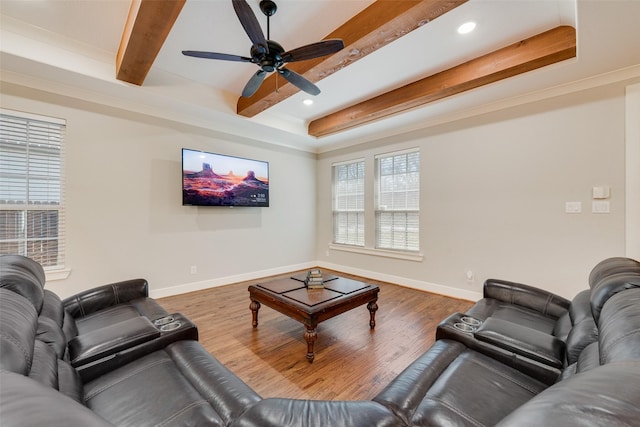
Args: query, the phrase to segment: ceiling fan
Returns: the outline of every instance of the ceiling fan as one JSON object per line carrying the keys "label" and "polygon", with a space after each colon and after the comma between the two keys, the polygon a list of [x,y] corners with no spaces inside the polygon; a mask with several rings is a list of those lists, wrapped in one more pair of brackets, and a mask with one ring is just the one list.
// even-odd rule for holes
{"label": "ceiling fan", "polygon": [[321,89],[299,74],[284,67],[284,63],[306,60],[321,57],[338,51],[344,48],[343,40],[339,39],[329,39],[310,44],[287,51],[278,43],[270,39],[270,17],[275,14],[277,7],[273,0],[261,0],[259,4],[261,10],[267,17],[267,36],[265,40],[264,34],[255,15],[246,0],[232,0],[233,6],[239,20],[252,43],[249,57],[220,53],[185,50],[181,52],[187,56],[202,58],[242,62],[249,62],[257,64],[260,68],[248,81],[242,93],[242,97],[250,97],[257,91],[267,74],[274,71],[280,74],[288,81],[303,91],[313,95],[318,95]]}

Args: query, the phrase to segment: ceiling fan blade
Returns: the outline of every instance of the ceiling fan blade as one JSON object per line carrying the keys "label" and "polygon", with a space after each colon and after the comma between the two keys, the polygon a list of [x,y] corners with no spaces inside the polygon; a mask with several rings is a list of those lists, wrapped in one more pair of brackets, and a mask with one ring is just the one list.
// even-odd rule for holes
{"label": "ceiling fan blade", "polygon": [[242,93],[241,97],[249,97],[253,95],[258,89],[262,83],[267,73],[262,70],[258,70],[249,80],[245,86]]}
{"label": "ceiling fan blade", "polygon": [[344,42],[340,39],[330,39],[306,45],[283,53],[282,58],[284,62],[290,62],[306,60],[320,57],[337,52],[344,48]]}
{"label": "ceiling fan blade", "polygon": [[265,52],[268,52],[268,45],[263,32],[255,15],[246,0],[233,0],[233,6],[237,16],[245,31],[255,47]]}
{"label": "ceiling fan blade", "polygon": [[317,95],[320,93],[320,89],[318,87],[302,76],[292,71],[285,68],[281,68],[277,70],[284,78],[297,87],[303,91],[312,95]]}
{"label": "ceiling fan blade", "polygon": [[210,52],[196,51],[186,50],[182,51],[183,55],[188,56],[200,58],[213,59],[230,61],[243,62],[251,62],[251,58],[240,56],[228,54]]}

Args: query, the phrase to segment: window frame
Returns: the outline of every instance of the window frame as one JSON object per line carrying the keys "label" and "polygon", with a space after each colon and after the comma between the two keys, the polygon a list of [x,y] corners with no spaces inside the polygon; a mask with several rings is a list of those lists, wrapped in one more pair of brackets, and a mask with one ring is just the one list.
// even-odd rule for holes
{"label": "window frame", "polygon": [[[366,193],[365,189],[366,169],[365,158],[359,158],[331,164],[332,178],[332,244],[364,248],[365,244],[366,234],[365,214],[366,212]],[[357,175],[355,179],[338,180],[339,173],[338,168],[348,168],[354,166],[357,170]],[[339,181],[344,182],[344,186],[348,188],[350,183],[356,186],[356,191],[346,192],[338,194]],[[340,197],[345,198],[344,204],[348,206],[342,209],[338,207]],[[355,220],[355,235],[349,233],[350,223],[353,225]],[[346,222],[342,223],[337,218],[346,216]],[[340,232],[340,229],[346,229],[346,235]],[[349,174],[348,169],[345,173]]]}
{"label": "window frame", "polygon": [[[417,254],[421,251],[420,238],[420,202],[421,198],[420,189],[421,161],[420,148],[413,148],[374,155],[375,184],[374,197],[375,235],[375,248],[379,250]],[[404,155],[406,159],[405,172],[396,172],[396,159]],[[382,160],[391,159],[393,172],[391,174],[383,172]],[[409,155],[417,155],[417,168],[410,170]],[[391,188],[384,191],[383,186],[389,186],[389,179],[383,177],[391,177],[391,186],[404,185],[404,189]],[[383,216],[387,218],[386,230],[382,229]],[[398,206],[393,206],[397,199]],[[403,180],[405,184],[397,184]]]}
{"label": "window frame", "polygon": [[[0,109],[0,147],[5,153],[5,159],[0,162],[0,218],[6,219],[0,223],[0,228],[3,232],[0,238],[0,253],[17,253],[34,259],[42,264],[46,272],[62,272],[65,265],[65,184],[64,175],[66,120],[5,109]],[[48,279],[65,278],[68,272],[61,274],[47,275]],[[48,242],[57,242],[48,246]]]}

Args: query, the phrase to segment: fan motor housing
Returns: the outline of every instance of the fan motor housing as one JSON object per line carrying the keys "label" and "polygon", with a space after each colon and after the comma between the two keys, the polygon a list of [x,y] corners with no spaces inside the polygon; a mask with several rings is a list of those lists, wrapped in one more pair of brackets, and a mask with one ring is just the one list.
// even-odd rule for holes
{"label": "fan motor housing", "polygon": [[284,52],[284,48],[278,43],[271,40],[267,40],[268,52],[264,52],[264,50],[259,48],[262,46],[252,46],[251,51],[251,56],[254,62],[260,66],[263,71],[271,72],[283,65],[283,62],[281,54]]}

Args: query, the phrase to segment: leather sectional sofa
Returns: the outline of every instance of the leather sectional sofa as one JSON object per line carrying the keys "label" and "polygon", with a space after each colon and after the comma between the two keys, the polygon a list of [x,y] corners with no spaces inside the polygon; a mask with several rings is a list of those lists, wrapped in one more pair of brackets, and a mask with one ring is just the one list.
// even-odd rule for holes
{"label": "leather sectional sofa", "polygon": [[99,287],[62,301],[44,288],[43,268],[28,258],[9,255],[0,257],[0,423],[4,426],[42,425],[55,426],[151,426],[164,425],[257,427],[310,426],[610,426],[639,425],[640,415],[640,262],[624,258],[610,258],[598,264],[589,277],[589,287],[571,301],[527,285],[495,280],[485,283],[484,298],[466,313],[454,313],[439,324],[434,345],[401,373],[373,401],[324,401],[281,398],[263,399],[198,344],[196,327],[184,315],[168,313],[149,296],[145,280],[136,280]]}

